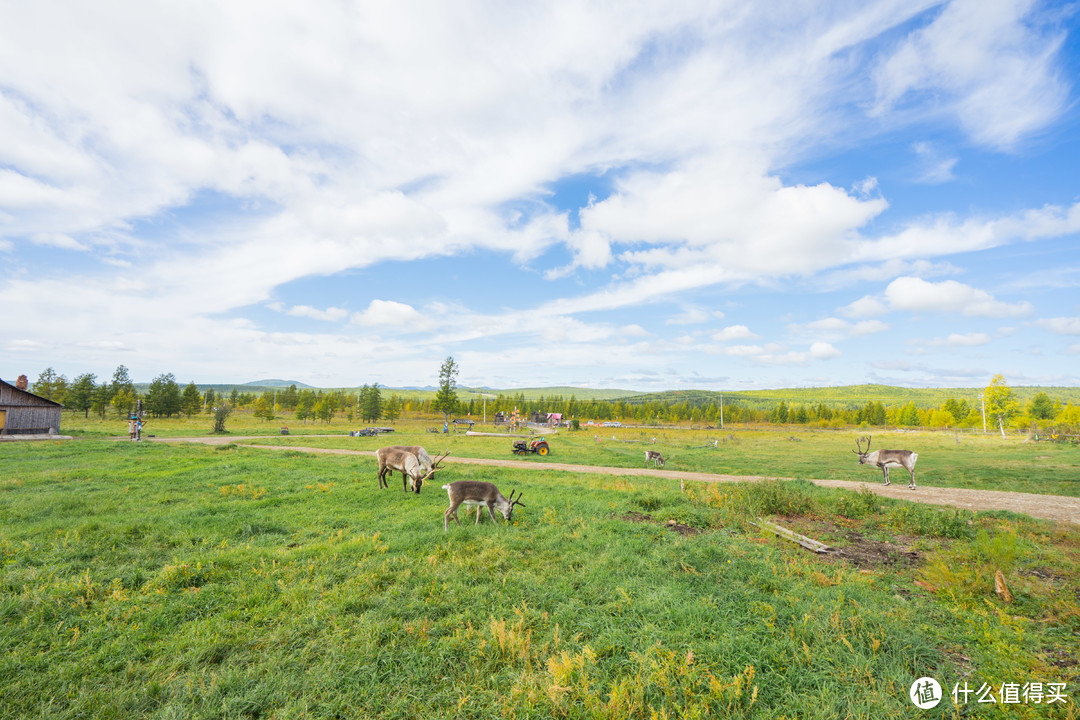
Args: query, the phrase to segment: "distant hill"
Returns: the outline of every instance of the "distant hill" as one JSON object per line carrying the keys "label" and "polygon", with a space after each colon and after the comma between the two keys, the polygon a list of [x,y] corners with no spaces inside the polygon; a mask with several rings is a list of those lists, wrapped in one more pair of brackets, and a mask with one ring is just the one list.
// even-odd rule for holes
{"label": "distant hill", "polygon": [[614,400],[642,394],[636,391],[613,389],[598,389],[564,386],[554,386],[550,387],[536,387],[501,389],[483,388],[474,389],[458,388],[460,397],[465,397],[462,392],[469,393],[511,396],[524,395],[525,399],[532,400],[542,397],[548,398],[557,397],[568,399],[572,396],[577,400]]}
{"label": "distant hill", "polygon": [[293,384],[299,389],[315,389],[314,387],[297,381],[274,379],[263,380],[248,382],[236,387],[245,387],[254,386],[262,388],[287,388]]}
{"label": "distant hill", "polygon": [[[645,392],[617,389],[600,389],[565,386],[515,388],[457,387],[458,399],[465,401],[496,396],[512,397],[522,396],[531,402],[540,398],[585,401],[617,401],[633,405],[651,402],[672,403],[686,403],[699,406],[720,405],[722,396],[724,404],[737,403],[753,408],[772,407],[781,401],[791,404],[816,405],[820,403],[833,407],[863,405],[868,402],[880,402],[887,406],[902,405],[911,401],[921,408],[940,407],[947,399],[966,400],[970,405],[978,402],[984,388],[913,388],[874,384],[858,385],[723,391],[701,390],[673,390],[657,392]],[[211,388],[216,392],[228,394],[235,388],[241,392],[258,394],[279,391],[294,384],[299,389],[329,391],[356,394],[361,388],[315,387],[300,382],[276,379],[267,379],[236,384],[226,383],[197,384],[201,393]],[[1054,400],[1080,404],[1080,387],[1046,386],[1010,386],[1023,405],[1038,392],[1044,392]],[[394,395],[403,398],[425,400],[433,398],[438,390],[433,386],[380,387],[384,399]],[[150,383],[135,383],[136,391],[145,395]]]}
{"label": "distant hill", "polygon": [[[715,391],[693,390],[635,394],[620,400],[632,404],[656,401],[665,402],[686,402],[697,405],[719,404],[721,394],[725,403],[740,402],[751,407],[767,407],[783,401],[789,404],[824,404],[830,406],[862,405],[868,402],[880,402],[887,406],[913,402],[921,408],[938,407],[950,398],[968,401],[971,405],[978,402],[984,388],[912,388],[874,384],[735,391]],[[1010,386],[1020,402],[1025,403],[1039,392],[1044,392],[1052,398],[1064,402],[1080,403],[1080,387]]]}

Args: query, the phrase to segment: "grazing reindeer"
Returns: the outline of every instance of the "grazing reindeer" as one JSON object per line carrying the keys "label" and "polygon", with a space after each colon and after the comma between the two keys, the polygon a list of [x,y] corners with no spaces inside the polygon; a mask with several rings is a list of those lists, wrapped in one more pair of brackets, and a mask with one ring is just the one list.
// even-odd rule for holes
{"label": "grazing reindeer", "polygon": [[875,465],[883,470],[885,487],[890,485],[889,476],[889,468],[903,467],[909,471],[910,475],[909,489],[915,489],[915,465],[919,454],[906,450],[881,450],[869,452],[871,437],[866,436],[867,446],[865,452],[862,447],[861,439],[857,440],[858,451],[854,451],[859,457],[859,464],[870,464]]}
{"label": "grazing reindeer", "polygon": [[[380,450],[388,451],[386,457],[397,456],[393,451],[403,451],[415,455],[420,465],[420,467],[425,473],[433,469],[438,469],[439,462],[449,455],[449,450],[437,460],[433,461],[422,446],[391,446]],[[404,471],[399,467],[391,467],[380,458],[379,472],[380,488],[384,487],[386,475],[392,470],[396,469],[403,472],[403,484],[406,478]],[[375,454],[379,457],[379,451]]]}
{"label": "grazing reindeer", "polygon": [[488,482],[463,480],[443,485],[443,489],[447,490],[450,504],[448,509],[444,514],[444,532],[448,531],[448,523],[451,516],[460,527],[461,524],[457,516],[457,510],[460,505],[465,504],[467,508],[473,505],[477,510],[476,525],[480,522],[481,508],[486,507],[493,521],[496,520],[493,510],[498,508],[506,521],[510,521],[514,506],[518,505],[525,506],[520,501],[521,493],[515,500],[513,490],[509,499],[505,498],[493,483]]}
{"label": "grazing reindeer", "polygon": [[375,453],[379,463],[378,479],[380,488],[389,487],[386,478],[392,469],[402,472],[403,490],[407,491],[411,489],[418,494],[424,481],[432,477],[439,468],[439,463],[448,456],[448,452],[433,461],[423,448],[416,446],[392,446],[378,449]]}
{"label": "grazing reindeer", "polygon": [[663,467],[666,461],[659,451],[645,450],[645,465],[647,466],[650,461],[653,462],[655,467]]}

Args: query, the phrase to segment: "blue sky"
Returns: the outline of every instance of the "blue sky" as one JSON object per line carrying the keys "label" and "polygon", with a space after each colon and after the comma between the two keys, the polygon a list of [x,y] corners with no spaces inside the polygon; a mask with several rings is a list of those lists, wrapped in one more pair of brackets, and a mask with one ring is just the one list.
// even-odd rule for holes
{"label": "blue sky", "polygon": [[860,2],[831,3],[563,3],[317,3],[285,8],[253,3],[0,3],[0,302],[6,308],[0,342],[0,376],[95,372],[103,380],[123,363],[138,382],[166,373],[203,383],[285,378],[322,386],[434,384],[443,357],[458,359],[461,384],[500,387],[567,385],[637,389],[745,389],[877,382],[909,386],[983,386],[999,372],[1013,385],[1080,385],[1080,36],[1080,5],[1042,2]]}

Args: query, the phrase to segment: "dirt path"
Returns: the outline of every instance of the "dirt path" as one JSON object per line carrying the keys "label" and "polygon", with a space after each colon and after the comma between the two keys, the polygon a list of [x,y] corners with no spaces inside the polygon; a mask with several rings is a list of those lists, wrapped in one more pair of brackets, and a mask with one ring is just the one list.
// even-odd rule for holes
{"label": "dirt path", "polygon": [[[910,491],[905,483],[896,483],[886,487],[879,484],[836,480],[809,479],[818,486],[855,490],[864,487],[879,495],[899,499],[971,510],[1006,510],[1046,519],[1080,525],[1080,498],[1012,492],[936,487],[922,485]],[[528,461],[457,457],[447,457],[446,462],[532,470],[540,469],[581,473],[647,477],[708,482],[759,481],[771,478],[763,476],[745,476],[639,468],[622,468],[571,464],[543,461]],[[319,448],[298,446],[252,445],[237,443],[249,448],[296,451],[323,454],[374,456],[374,451]],[[160,442],[193,442],[214,445],[218,445],[259,438],[258,437],[156,438]]]}

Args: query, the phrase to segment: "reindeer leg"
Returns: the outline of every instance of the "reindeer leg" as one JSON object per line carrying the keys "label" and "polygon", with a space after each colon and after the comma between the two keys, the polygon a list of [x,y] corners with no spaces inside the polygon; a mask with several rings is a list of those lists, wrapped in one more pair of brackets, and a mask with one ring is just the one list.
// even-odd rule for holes
{"label": "reindeer leg", "polygon": [[[493,522],[497,524],[497,519],[493,511],[493,504],[488,504],[487,507],[488,512]],[[479,507],[478,509],[478,517],[479,515]]]}
{"label": "reindeer leg", "polygon": [[451,505],[448,509],[444,514],[444,532],[448,531],[448,521],[451,515],[460,528],[461,524],[457,516],[457,506]]}
{"label": "reindeer leg", "polygon": [[911,481],[909,487],[909,489],[914,489],[916,488],[915,481],[915,474],[913,468],[911,471]]}
{"label": "reindeer leg", "polygon": [[889,471],[887,466],[882,466],[883,471],[884,475],[884,481],[883,485],[886,486],[890,485],[889,477]]}

